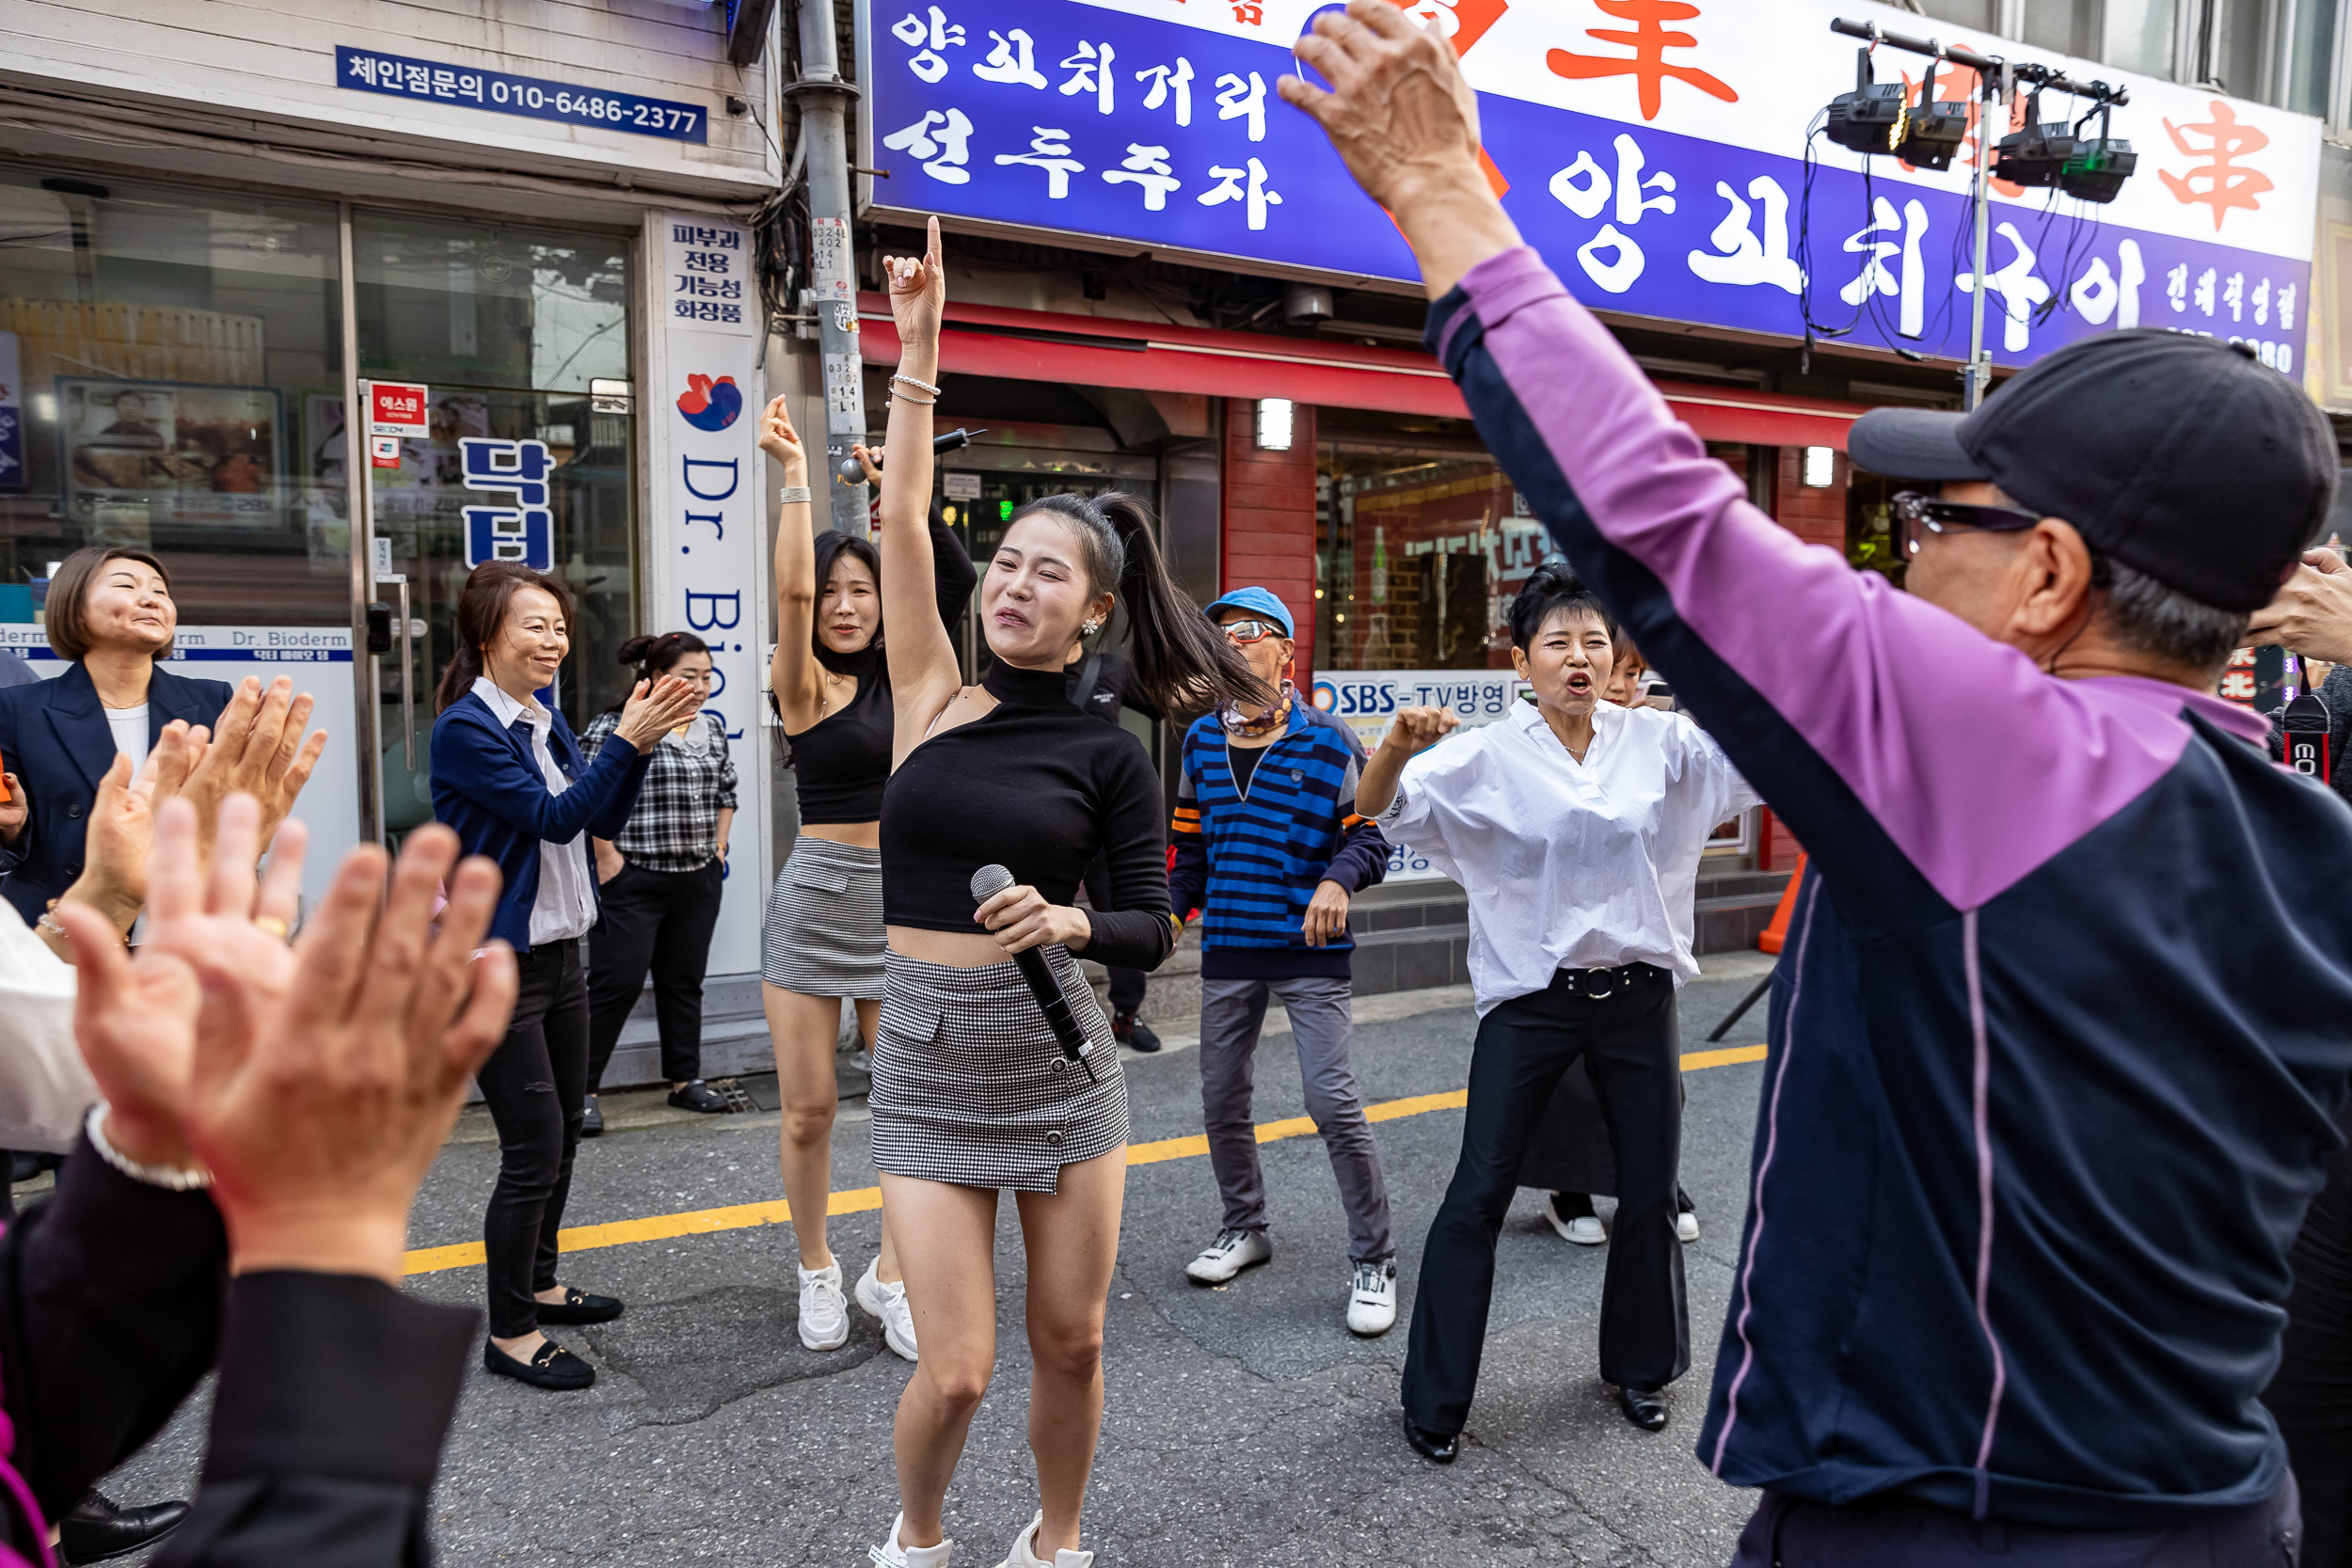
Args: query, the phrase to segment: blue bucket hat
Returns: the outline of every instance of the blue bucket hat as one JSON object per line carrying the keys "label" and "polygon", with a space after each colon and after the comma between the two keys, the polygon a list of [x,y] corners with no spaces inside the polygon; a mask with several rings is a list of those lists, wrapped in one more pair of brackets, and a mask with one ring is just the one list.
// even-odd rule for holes
{"label": "blue bucket hat", "polygon": [[1204,611],[1213,621],[1225,610],[1242,610],[1270,620],[1279,626],[1285,637],[1295,637],[1295,622],[1283,601],[1269,590],[1260,586],[1248,586],[1230,591],[1207,606]]}

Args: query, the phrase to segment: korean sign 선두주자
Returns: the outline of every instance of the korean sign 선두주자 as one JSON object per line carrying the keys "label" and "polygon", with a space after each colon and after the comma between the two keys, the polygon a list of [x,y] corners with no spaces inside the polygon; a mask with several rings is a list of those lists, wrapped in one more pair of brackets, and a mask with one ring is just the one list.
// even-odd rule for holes
{"label": "korean sign \uc120\ub450\uc8fc\uc790", "polygon": [[[2130,87],[2112,127],[2140,156],[2116,202],[2103,207],[1996,181],[1987,273],[1987,345],[2001,363],[2020,364],[2089,332],[2128,325],[2166,326],[2249,341],[2265,361],[2295,373],[2307,314],[2320,136],[2316,119],[2043,53],[1853,0],[1414,0],[1408,8],[1446,30],[1479,92],[1488,176],[1521,231],[1585,304],[1612,311],[1789,336],[1804,333],[1803,293],[1818,325],[1870,344],[1943,356],[1965,356],[1973,271],[1966,194],[1978,146],[1974,131],[1949,170],[1930,173],[1814,140],[1819,165],[1805,198],[1806,132],[1832,97],[1854,86],[1854,48],[1826,26],[1839,13]],[[1315,124],[1275,94],[1293,42],[1325,0],[864,0],[866,145],[893,178],[876,192],[878,211],[956,216],[1362,279],[1413,280],[1417,269],[1398,230],[1358,188]],[[1919,82],[1925,59],[1882,50],[1875,74]],[[1936,96],[1974,101],[1975,73],[1942,68]],[[2050,93],[2042,119],[2075,119],[2083,106]]]}

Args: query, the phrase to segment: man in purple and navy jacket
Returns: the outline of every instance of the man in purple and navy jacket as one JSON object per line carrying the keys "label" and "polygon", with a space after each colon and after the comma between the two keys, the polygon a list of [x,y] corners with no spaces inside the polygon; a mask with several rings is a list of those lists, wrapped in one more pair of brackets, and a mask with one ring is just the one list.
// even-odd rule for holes
{"label": "man in purple and navy jacket", "polygon": [[1333,91],[1285,78],[1282,96],[1313,115],[1415,247],[1434,304],[1428,340],[1462,388],[1486,440],[1565,553],[1812,854],[1774,992],[1746,1225],[1699,1456],[1725,1481],[1766,1489],[1739,1563],[2245,1563],[2290,1561],[2298,1514],[2280,1434],[2257,1399],[2278,1359],[2291,1243],[2322,1176],[2352,1069],[2352,934],[2340,892],[2352,873],[2352,814],[2338,796],[2267,761],[2261,721],[2210,695],[2226,655],[2314,534],[2331,503],[2336,458],[2327,424],[2289,380],[2213,340],[2152,332],[2102,333],[2024,372],[1972,417],[1883,411],[1856,422],[1855,457],[1930,494],[1904,506],[1910,594],[1798,541],[1759,512],[1516,230],[1479,171],[1476,105],[1444,43],[1378,0],[1351,0],[1297,46]]}

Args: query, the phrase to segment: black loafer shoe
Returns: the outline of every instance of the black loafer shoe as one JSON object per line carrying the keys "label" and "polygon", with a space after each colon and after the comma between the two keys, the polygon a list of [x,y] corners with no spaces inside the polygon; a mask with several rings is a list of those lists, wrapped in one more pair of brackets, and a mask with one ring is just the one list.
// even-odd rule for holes
{"label": "black loafer shoe", "polygon": [[1439,1434],[1418,1427],[1408,1417],[1404,1419],[1404,1430],[1409,1444],[1422,1456],[1435,1464],[1447,1465],[1454,1463],[1458,1454],[1458,1434]]}
{"label": "black loafer shoe", "polygon": [[536,1315],[541,1323],[570,1325],[600,1323],[619,1318],[625,1310],[623,1302],[616,1298],[584,1293],[577,1289],[567,1288],[565,1300],[561,1304],[539,1303]]}
{"label": "black loafer shoe", "polygon": [[1618,1399],[1621,1410],[1629,1421],[1642,1430],[1655,1432],[1662,1430],[1668,1423],[1668,1407],[1660,1391],[1626,1387],[1619,1390]]}
{"label": "black loafer shoe", "polygon": [[586,1099],[580,1135],[584,1137],[595,1137],[602,1135],[605,1131],[605,1122],[602,1117],[598,1096],[591,1094]]}
{"label": "black loafer shoe", "polygon": [[485,1342],[485,1365],[487,1371],[516,1379],[540,1388],[557,1391],[573,1391],[591,1387],[596,1380],[595,1367],[548,1339],[527,1363],[500,1350],[495,1343]]}
{"label": "black loafer shoe", "polygon": [[139,1507],[121,1507],[96,1490],[88,1491],[60,1521],[60,1546],[64,1560],[73,1564],[91,1564],[124,1556],[154,1542],[173,1529],[190,1512],[190,1503],[176,1500]]}
{"label": "black loafer shoe", "polygon": [[727,1099],[701,1080],[694,1080],[670,1092],[667,1098],[668,1105],[700,1114],[724,1114],[729,1108]]}

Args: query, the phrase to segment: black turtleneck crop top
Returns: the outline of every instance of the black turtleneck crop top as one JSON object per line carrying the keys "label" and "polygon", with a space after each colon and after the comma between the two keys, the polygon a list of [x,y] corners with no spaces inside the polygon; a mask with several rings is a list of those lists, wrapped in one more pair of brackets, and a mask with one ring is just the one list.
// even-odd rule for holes
{"label": "black turtleneck crop top", "polygon": [[999,661],[981,682],[999,705],[979,719],[929,737],[914,749],[889,780],[882,801],[880,836],[885,921],[916,928],[978,933],[969,881],[980,865],[1000,863],[1055,905],[1072,905],[1087,868],[1101,852],[1110,872],[1110,908],[1089,911],[1093,935],[1082,956],[1110,966],[1156,969],[1175,944],[1168,909],[1161,784],[1140,742],[1132,734],[1091,717],[1071,704],[1064,673],[1022,671]]}
{"label": "black turtleneck crop top", "polygon": [[[882,647],[870,645],[852,654],[840,654],[818,645],[814,654],[824,669],[857,679],[858,687],[850,701],[799,735],[787,735],[802,824],[817,825],[866,823],[879,819],[893,751],[894,711]],[[977,570],[935,506],[930,522],[937,599],[943,624],[952,635],[977,581]]]}

